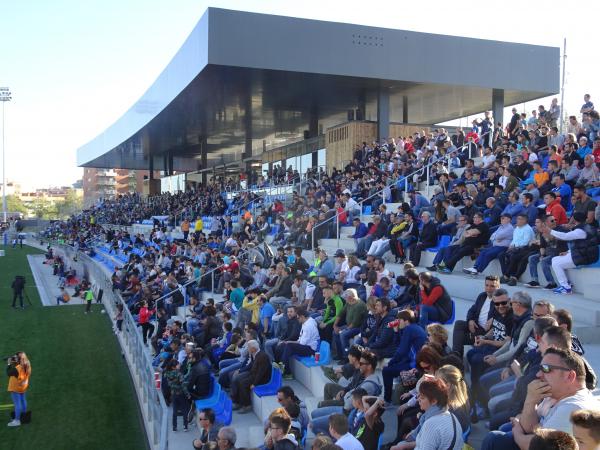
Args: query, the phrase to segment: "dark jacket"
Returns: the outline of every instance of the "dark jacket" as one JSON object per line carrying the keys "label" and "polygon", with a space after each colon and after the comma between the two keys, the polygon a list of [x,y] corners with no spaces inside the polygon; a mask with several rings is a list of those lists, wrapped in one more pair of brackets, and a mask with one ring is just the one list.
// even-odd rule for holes
{"label": "dark jacket", "polygon": [[490,226],[497,226],[500,222],[500,217],[502,210],[496,203],[492,208],[488,208],[484,210],[484,221]]}
{"label": "dark jacket", "polygon": [[207,397],[209,395],[213,381],[210,375],[210,366],[206,361],[202,360],[197,362],[192,366],[187,383],[187,388],[193,399],[199,399]]}
{"label": "dark jacket", "polygon": [[433,277],[428,288],[422,285],[421,298],[422,304],[431,305],[430,301],[433,301],[432,305],[436,307],[440,315],[439,321],[443,323],[447,321],[452,316],[452,301],[450,296],[447,291],[438,278]]}
{"label": "dark jacket", "polygon": [[575,229],[583,229],[586,234],[586,239],[579,239],[571,241],[571,254],[574,264],[577,266],[592,264],[598,261],[599,257],[597,228],[596,228],[589,224],[580,224],[575,227]]}
{"label": "dark jacket", "polygon": [[[479,316],[482,308],[487,298],[487,294],[485,292],[481,292],[476,299],[475,304],[470,307],[467,313],[466,319],[467,323],[471,320],[478,322]],[[488,321],[492,316],[495,306],[491,305],[488,314]]]}
{"label": "dark jacket", "polygon": [[372,350],[376,349],[381,350],[388,349],[390,356],[393,354],[394,329],[389,327],[389,323],[395,320],[395,316],[390,311],[387,315],[377,321],[374,332],[370,338],[367,347]]}
{"label": "dark jacket", "polygon": [[273,296],[277,297],[292,298],[292,290],[293,278],[291,275],[287,275],[281,282],[278,290],[273,293]]}
{"label": "dark jacket", "polygon": [[382,238],[386,233],[387,228],[387,224],[384,220],[380,220],[380,221],[374,233],[373,234],[373,238],[376,240]]}
{"label": "dark jacket", "polygon": [[274,445],[273,450],[295,450],[299,449],[299,446],[295,438],[292,434],[288,434],[288,435],[279,441],[275,442]]}
{"label": "dark jacket", "polygon": [[411,324],[401,330],[399,344],[394,354],[389,363],[389,365],[400,364],[404,363],[411,366],[403,370],[407,370],[414,367],[416,355],[423,345],[427,340],[427,334],[423,328],[416,324]]}
{"label": "dark jacket", "polygon": [[250,373],[251,385],[255,386],[265,384],[269,382],[271,375],[271,362],[270,358],[267,353],[263,351],[260,351],[255,354],[254,361],[251,366]]}
{"label": "dark jacket", "polygon": [[424,224],[420,232],[420,242],[422,242],[423,246],[427,248],[432,247],[436,247],[438,243],[438,236],[437,227],[431,219],[427,224]]}
{"label": "dark jacket", "polygon": [[292,319],[287,321],[286,328],[283,334],[280,338],[281,341],[297,341],[299,337],[301,326],[297,318]]}
{"label": "dark jacket", "polygon": [[298,258],[297,257],[295,262],[291,267],[293,275],[294,274],[298,271],[300,271],[304,273],[306,273],[310,266],[309,265],[307,261],[302,257]]}
{"label": "dark jacket", "polygon": [[367,235],[368,230],[367,225],[361,222],[355,227],[355,231],[354,234],[349,237],[357,239],[363,237]]}

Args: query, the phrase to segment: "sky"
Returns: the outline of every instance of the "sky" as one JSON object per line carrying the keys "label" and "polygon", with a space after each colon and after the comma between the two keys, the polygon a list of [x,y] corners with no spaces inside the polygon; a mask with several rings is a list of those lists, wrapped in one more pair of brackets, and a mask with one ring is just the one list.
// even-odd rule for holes
{"label": "sky", "polygon": [[[313,0],[209,1],[175,0],[170,2],[154,0],[31,0],[13,1],[3,0],[2,5],[2,23],[0,27],[0,85],[11,88],[13,100],[5,105],[5,149],[7,180],[16,180],[26,189],[69,185],[82,177],[82,169],[76,167],[76,150],[106,129],[137,101],[165,67],[209,6],[282,15],[443,34],[561,47],[567,38],[567,66],[565,88],[565,111],[578,114],[584,93],[591,93],[593,101],[600,102],[600,85],[597,81],[600,63],[593,51],[590,25],[600,15],[600,2],[587,2],[585,6],[553,8],[554,3],[514,2],[501,1],[484,4],[458,0],[452,2],[424,0],[418,2]],[[550,105],[550,99],[519,106],[519,110],[528,112],[539,104]],[[482,61],[465,61],[465,65],[486,63]]]}

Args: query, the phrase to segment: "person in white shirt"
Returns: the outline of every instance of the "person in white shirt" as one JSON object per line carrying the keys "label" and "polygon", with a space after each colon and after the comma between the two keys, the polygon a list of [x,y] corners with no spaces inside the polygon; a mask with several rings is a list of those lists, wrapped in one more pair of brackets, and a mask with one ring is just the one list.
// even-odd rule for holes
{"label": "person in white shirt", "polygon": [[360,217],[361,212],[361,208],[359,204],[352,198],[350,193],[346,193],[344,198],[345,204],[345,209],[348,214],[348,221],[350,224],[355,217]]}
{"label": "person in white shirt", "polygon": [[332,414],[329,418],[329,433],[335,440],[335,444],[343,450],[365,450],[363,446],[359,440],[351,434],[349,433],[348,418],[343,414]]}
{"label": "person in white shirt", "polygon": [[301,329],[298,341],[283,341],[277,348],[276,359],[284,365],[284,377],[288,379],[291,378],[289,359],[294,355],[305,356],[311,356],[316,352],[320,337],[317,323],[309,314],[305,308],[299,307],[297,311],[299,321],[301,325]]}
{"label": "person in white shirt", "polygon": [[485,149],[484,153],[485,153],[483,157],[482,158],[482,162],[480,165],[481,168],[485,170],[491,168],[496,160],[496,156],[492,153],[492,149],[488,147],[488,148]]}
{"label": "person in white shirt", "polygon": [[600,403],[586,387],[585,379],[586,371],[583,360],[572,351],[550,347],[545,351],[536,380],[532,381],[528,386],[526,399],[521,414],[512,421],[512,435],[499,432],[491,432],[485,439],[482,445],[482,450],[493,449],[527,449],[535,431],[539,428],[547,428],[562,431],[573,435],[573,430],[570,418],[571,412],[583,409],[589,409],[596,410],[600,409]]}

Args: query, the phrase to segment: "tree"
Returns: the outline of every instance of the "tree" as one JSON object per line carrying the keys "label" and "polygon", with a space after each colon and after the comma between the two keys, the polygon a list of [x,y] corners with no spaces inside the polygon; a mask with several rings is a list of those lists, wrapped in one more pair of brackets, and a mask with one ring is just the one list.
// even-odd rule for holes
{"label": "tree", "polygon": [[68,190],[64,200],[56,203],[57,213],[59,218],[65,218],[79,212],[83,209],[83,199],[81,196],[77,196],[75,190]]}
{"label": "tree", "polygon": [[53,204],[49,201],[41,198],[37,198],[31,203],[30,211],[39,219],[58,219],[58,210],[55,204]]}
{"label": "tree", "polygon": [[7,210],[9,213],[14,212],[19,212],[27,215],[28,210],[25,204],[21,200],[20,198],[14,195],[7,195],[6,198]]}

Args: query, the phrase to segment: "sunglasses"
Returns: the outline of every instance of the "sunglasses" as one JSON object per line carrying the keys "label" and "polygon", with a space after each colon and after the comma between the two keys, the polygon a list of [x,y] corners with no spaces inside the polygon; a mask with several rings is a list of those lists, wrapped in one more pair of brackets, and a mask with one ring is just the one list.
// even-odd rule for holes
{"label": "sunglasses", "polygon": [[570,369],[565,367],[548,364],[540,364],[540,369],[542,373],[547,374],[553,371],[554,370],[559,370],[568,372],[572,370]]}
{"label": "sunglasses", "polygon": [[504,306],[508,305],[509,302],[507,301],[502,301],[498,302],[493,302],[496,307],[500,306]]}

